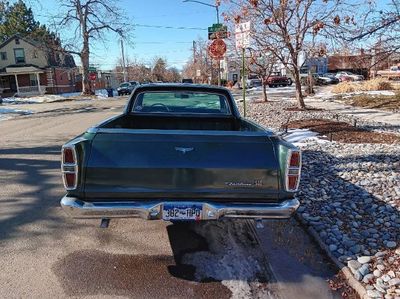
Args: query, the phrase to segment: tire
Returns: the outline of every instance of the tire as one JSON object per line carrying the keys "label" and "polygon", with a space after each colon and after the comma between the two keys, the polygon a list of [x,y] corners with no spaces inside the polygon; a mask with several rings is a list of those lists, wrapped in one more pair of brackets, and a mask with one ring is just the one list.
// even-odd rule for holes
{"label": "tire", "polygon": [[289,78],[288,77],[288,82],[287,86],[291,86],[293,83],[293,81]]}
{"label": "tire", "polygon": [[275,86],[271,84],[267,85],[270,87],[268,88],[273,88]]}

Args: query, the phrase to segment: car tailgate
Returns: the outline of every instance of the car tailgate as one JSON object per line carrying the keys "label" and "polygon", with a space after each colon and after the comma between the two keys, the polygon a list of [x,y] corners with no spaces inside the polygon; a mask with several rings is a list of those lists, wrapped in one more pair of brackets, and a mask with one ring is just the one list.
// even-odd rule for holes
{"label": "car tailgate", "polygon": [[87,200],[104,200],[161,198],[166,200],[187,199],[220,199],[230,200],[239,198],[243,201],[276,201],[279,193],[279,163],[276,157],[273,145],[266,133],[198,131],[124,130],[130,132],[125,132],[104,133],[97,133],[93,141],[90,155],[86,166],[85,189],[85,196]]}

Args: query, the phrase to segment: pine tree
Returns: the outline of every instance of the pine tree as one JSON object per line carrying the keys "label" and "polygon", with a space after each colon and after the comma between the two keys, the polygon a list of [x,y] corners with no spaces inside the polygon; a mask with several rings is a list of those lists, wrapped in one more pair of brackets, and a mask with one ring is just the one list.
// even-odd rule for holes
{"label": "pine tree", "polygon": [[29,36],[41,28],[39,22],[35,20],[32,9],[27,7],[23,0],[19,0],[19,1],[12,5],[7,7],[5,3],[4,14],[1,19],[0,30],[0,35],[4,41],[5,40],[14,35],[17,34],[21,36]]}

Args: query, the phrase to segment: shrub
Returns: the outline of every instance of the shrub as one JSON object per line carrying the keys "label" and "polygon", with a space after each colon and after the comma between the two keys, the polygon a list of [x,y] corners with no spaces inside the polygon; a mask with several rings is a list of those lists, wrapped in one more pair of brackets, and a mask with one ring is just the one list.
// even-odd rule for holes
{"label": "shrub", "polygon": [[360,82],[344,82],[340,83],[333,88],[332,91],[334,93],[346,93],[360,91],[370,91],[389,90],[393,90],[395,89],[392,84],[392,83],[385,79],[381,78],[376,78],[378,79],[374,79]]}

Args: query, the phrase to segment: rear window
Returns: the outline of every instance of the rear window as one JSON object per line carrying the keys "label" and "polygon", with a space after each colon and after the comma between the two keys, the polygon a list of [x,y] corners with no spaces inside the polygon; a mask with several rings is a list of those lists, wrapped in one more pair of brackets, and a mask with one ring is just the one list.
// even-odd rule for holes
{"label": "rear window", "polygon": [[132,110],[133,113],[163,113],[186,114],[210,114],[229,115],[230,111],[227,99],[224,95],[215,93],[184,91],[167,92],[161,91],[151,91],[138,94],[134,103]]}

